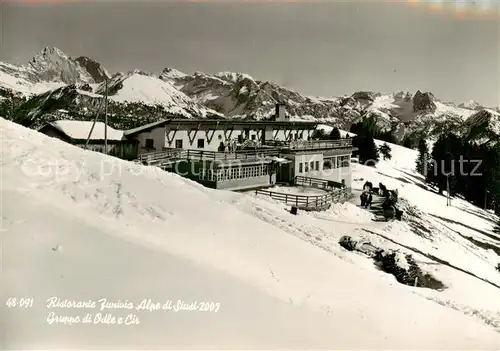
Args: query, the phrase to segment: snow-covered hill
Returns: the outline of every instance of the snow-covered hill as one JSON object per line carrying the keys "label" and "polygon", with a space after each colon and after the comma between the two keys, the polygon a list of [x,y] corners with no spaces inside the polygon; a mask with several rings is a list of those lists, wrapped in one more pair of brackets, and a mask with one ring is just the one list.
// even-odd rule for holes
{"label": "snow-covered hill", "polygon": [[[77,148],[0,118],[2,151],[2,198],[15,206],[4,206],[2,216],[2,285],[5,296],[34,297],[34,307],[25,309],[2,307],[4,345],[8,348],[119,348],[130,347],[137,348],[330,349],[499,349],[500,342],[500,275],[493,267],[500,259],[492,249],[486,250],[474,244],[472,240],[498,246],[499,239],[491,230],[495,217],[460,200],[446,207],[444,198],[429,191],[412,169],[415,151],[393,145],[393,160],[380,163],[375,169],[357,165],[354,176],[357,191],[365,180],[382,181],[415,206],[413,218],[421,227],[410,221],[387,223],[373,222],[369,213],[352,203],[338,204],[327,212],[292,215],[283,209],[283,205],[255,195],[212,190],[176,175]],[[138,304],[144,299],[165,303],[169,300],[200,301],[219,303],[218,312],[158,311],[151,312],[123,309],[107,309],[102,312],[123,318],[132,313],[141,324],[129,325],[80,324],[71,326],[46,323],[51,311],[60,316],[96,315],[98,309],[47,309],[46,300],[52,297],[71,300],[105,299]],[[339,237],[347,235],[366,238],[380,246],[412,253],[419,264],[448,286],[444,291],[410,287],[397,283],[394,277],[376,269],[368,258],[342,249],[338,244]],[[448,264],[438,262],[433,256],[446,260]]]}
{"label": "snow-covered hill", "polygon": [[[171,113],[188,118],[193,116],[206,117],[210,114],[208,110],[201,105],[197,103],[175,88],[171,83],[164,81],[153,75],[139,71],[135,71],[125,74],[119,74],[114,76],[109,83],[109,93],[111,100],[120,103],[141,103],[152,106],[160,106]],[[101,95],[105,94],[105,85],[103,82],[95,91]],[[211,114],[216,114],[213,110]]]}

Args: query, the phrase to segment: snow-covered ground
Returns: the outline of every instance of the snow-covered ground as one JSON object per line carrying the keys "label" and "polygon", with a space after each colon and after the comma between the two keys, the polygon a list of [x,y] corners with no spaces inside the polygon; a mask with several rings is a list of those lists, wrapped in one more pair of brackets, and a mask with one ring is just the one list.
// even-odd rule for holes
{"label": "snow-covered ground", "polygon": [[312,196],[323,195],[327,194],[327,192],[323,190],[315,188],[300,186],[294,187],[296,186],[275,186],[270,189],[271,191],[280,193],[293,195],[308,196]]}
{"label": "snow-covered ground", "polygon": [[[444,198],[428,191],[413,170],[415,152],[393,145],[393,161],[383,161],[375,169],[355,164],[354,185],[359,188],[366,179],[395,188],[421,211],[422,224],[432,227],[428,238],[416,235],[407,222],[381,223],[372,221],[369,213],[352,203],[339,204],[324,212],[291,214],[283,210],[283,204],[249,195],[208,189],[176,175],[77,148],[1,119],[0,123],[2,150],[2,298],[35,298],[32,308],[8,308],[2,303],[3,345],[7,348],[126,348],[328,349],[500,349],[500,288],[500,275],[493,267],[500,257],[473,245],[461,235],[495,243],[489,214],[457,199],[447,208]],[[46,300],[53,296],[71,300],[105,299],[139,304],[143,298],[165,303],[169,300],[204,301],[219,304],[218,312],[111,310],[102,311],[123,318],[132,313],[141,323],[132,325],[100,324],[50,325],[45,321],[50,312],[70,316],[98,313],[97,309],[47,309]],[[377,270],[368,258],[340,248],[337,240],[345,234],[366,238],[380,246],[413,253],[419,263],[448,286],[443,292],[400,285],[392,276]],[[448,261],[450,265],[438,264],[429,255]]]}

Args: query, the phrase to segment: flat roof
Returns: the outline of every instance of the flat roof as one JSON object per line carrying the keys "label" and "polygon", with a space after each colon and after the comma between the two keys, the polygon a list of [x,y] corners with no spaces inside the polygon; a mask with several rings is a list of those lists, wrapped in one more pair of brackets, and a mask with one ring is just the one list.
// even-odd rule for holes
{"label": "flat roof", "polygon": [[312,128],[322,123],[314,121],[283,121],[263,120],[259,121],[251,120],[227,119],[165,119],[125,131],[124,134],[128,136],[132,135],[169,124],[181,124],[195,126],[203,125],[201,126],[223,127],[227,128],[237,126],[262,127],[268,126],[287,127],[307,127]]}

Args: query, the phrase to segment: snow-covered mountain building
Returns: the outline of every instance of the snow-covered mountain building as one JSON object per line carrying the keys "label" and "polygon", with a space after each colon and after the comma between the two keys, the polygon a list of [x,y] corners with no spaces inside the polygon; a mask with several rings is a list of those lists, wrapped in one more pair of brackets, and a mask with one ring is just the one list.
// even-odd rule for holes
{"label": "snow-covered mountain building", "polygon": [[[236,190],[256,189],[269,187],[279,183],[296,184],[300,182],[327,188],[350,189],[352,180],[351,173],[351,157],[353,149],[352,139],[326,140],[313,140],[313,134],[319,123],[311,121],[293,121],[285,114],[283,104],[277,104],[275,117],[269,120],[254,121],[230,119],[166,119],[129,130],[121,131],[108,127],[107,131],[108,143],[108,154],[128,160],[136,159],[145,164],[154,165],[196,181],[208,187],[219,189]],[[50,136],[55,137],[80,147],[84,147],[94,122],[84,121],[60,120],[45,125],[39,131]],[[93,128],[87,148],[94,151],[104,152],[104,123],[98,121]]]}
{"label": "snow-covered mountain building", "polygon": [[125,131],[124,134],[128,139],[137,141],[139,160],[144,163],[153,164],[182,175],[213,188],[237,190],[270,186],[276,183],[293,183],[297,177],[306,177],[329,181],[335,186],[351,188],[351,156],[353,148],[351,139],[325,141],[311,140],[319,122],[303,121],[291,121],[284,111],[284,105],[277,104],[275,119],[255,121],[228,119],[167,119]]}

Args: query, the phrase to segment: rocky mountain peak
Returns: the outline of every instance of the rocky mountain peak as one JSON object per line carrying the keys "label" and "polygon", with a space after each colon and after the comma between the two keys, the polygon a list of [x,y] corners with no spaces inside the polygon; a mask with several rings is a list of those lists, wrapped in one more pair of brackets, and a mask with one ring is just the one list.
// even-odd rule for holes
{"label": "rocky mountain peak", "polygon": [[413,97],[411,93],[407,91],[401,91],[394,94],[394,98],[398,100],[402,100],[406,102],[407,102],[411,101]]}
{"label": "rocky mountain peak", "polygon": [[52,47],[48,46],[44,48],[41,51],[33,57],[33,62],[35,62],[40,59],[42,58],[59,57],[68,59],[68,56],[61,50],[56,47]]}
{"label": "rocky mountain peak", "polygon": [[79,82],[92,83],[94,82],[92,76],[76,62],[73,60],[61,50],[55,47],[45,47],[42,51],[35,55],[27,67],[36,74],[39,79],[47,81],[53,81],[62,82],[66,84],[75,84]]}
{"label": "rocky mountain peak", "polygon": [[428,92],[422,93],[419,89],[415,94],[413,98],[413,112],[433,111],[437,108],[434,102],[434,96],[432,93]]}
{"label": "rocky mountain peak", "polygon": [[181,78],[183,78],[187,76],[186,74],[174,68],[166,67],[168,68],[164,68],[160,76],[160,78],[164,80],[168,80],[170,79],[175,80]]}
{"label": "rocky mountain peak", "polygon": [[249,75],[244,73],[223,71],[225,72],[219,72],[214,75],[215,77],[228,81],[232,83],[235,83],[242,80],[254,81],[254,79]]}
{"label": "rocky mountain peak", "polygon": [[127,76],[138,75],[146,76],[151,77],[156,77],[156,75],[155,74],[143,69],[134,69],[134,70],[129,72],[126,74]]}
{"label": "rocky mountain peak", "polygon": [[55,47],[46,47],[33,57],[29,64],[35,71],[40,72],[44,71],[51,66],[56,66],[67,63],[71,60],[66,54],[59,49]]}
{"label": "rocky mountain peak", "polygon": [[352,96],[353,99],[358,100],[370,101],[374,101],[375,97],[375,93],[367,91],[358,91],[360,92],[355,92]]}
{"label": "rocky mountain peak", "polygon": [[111,75],[107,71],[101,64],[94,60],[88,57],[84,56],[79,57],[74,60],[91,76],[95,83],[99,83],[104,82],[106,78],[110,79]]}

